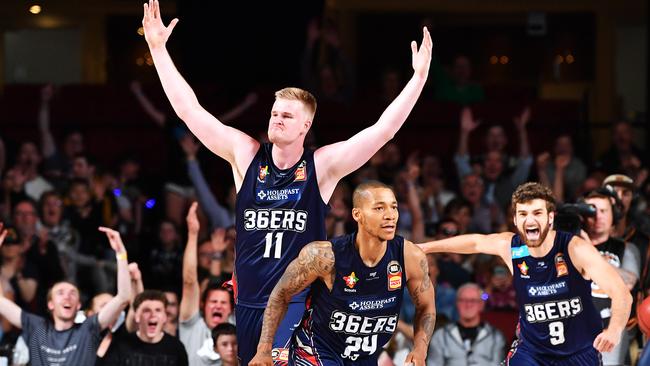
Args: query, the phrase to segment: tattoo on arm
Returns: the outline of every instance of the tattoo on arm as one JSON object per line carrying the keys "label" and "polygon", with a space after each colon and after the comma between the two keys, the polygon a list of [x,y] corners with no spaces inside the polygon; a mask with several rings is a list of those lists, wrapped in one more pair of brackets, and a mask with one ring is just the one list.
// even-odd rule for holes
{"label": "tattoo on arm", "polygon": [[429,272],[428,263],[426,259],[422,259],[420,262],[420,267],[422,271],[423,278],[419,289],[419,292],[424,292],[426,291],[432,286],[431,281],[429,277]]}
{"label": "tattoo on arm", "polygon": [[423,337],[416,338],[414,341],[417,342],[422,342],[422,345],[426,350],[429,345],[435,326],[435,313],[424,313],[416,315],[415,328],[414,332],[417,336],[421,330],[424,332]]}
{"label": "tattoo on arm", "polygon": [[318,278],[326,278],[333,275],[334,269],[334,255],[329,242],[315,242],[308,245],[302,249],[298,257],[288,266],[283,275],[273,290],[269,299],[264,315],[262,330],[259,342],[271,344],[273,341],[275,333],[281,321],[286,313],[291,297],[298,293],[309,285]]}

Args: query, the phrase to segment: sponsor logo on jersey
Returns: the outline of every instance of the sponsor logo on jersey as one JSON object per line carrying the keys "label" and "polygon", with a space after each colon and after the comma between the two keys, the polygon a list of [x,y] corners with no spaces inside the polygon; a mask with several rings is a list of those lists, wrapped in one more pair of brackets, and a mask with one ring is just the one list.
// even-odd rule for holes
{"label": "sponsor logo on jersey", "polygon": [[528,266],[525,261],[521,261],[523,262],[517,265],[521,273],[520,277],[521,276],[523,278],[530,278],[530,276],[528,274],[529,267]]}
{"label": "sponsor logo on jersey", "polygon": [[398,314],[386,316],[368,317],[356,314],[350,314],[336,310],[331,313],[329,327],[331,331],[338,333],[343,333],[353,335],[367,335],[383,333],[392,334],[396,330],[397,324]]}
{"label": "sponsor logo on jersey", "polygon": [[525,257],[530,255],[529,254],[528,247],[525,245],[517,247],[511,249],[511,253],[512,259],[517,259]]}
{"label": "sponsor logo on jersey", "polygon": [[529,296],[534,297],[539,297],[550,296],[558,294],[563,294],[568,292],[568,284],[564,281],[560,281],[562,282],[553,283],[545,285],[527,285],[527,289]]}
{"label": "sponsor logo on jersey", "polygon": [[289,355],[289,349],[285,348],[273,348],[271,354],[273,361],[288,361]]}
{"label": "sponsor logo on jersey", "polygon": [[369,300],[358,300],[348,301],[348,305],[351,310],[356,311],[363,311],[378,310],[386,308],[394,307],[396,303],[396,296],[383,299]]}
{"label": "sponsor logo on jersey", "polygon": [[267,175],[268,175],[268,165],[262,166],[260,163],[259,170],[257,180],[261,183],[265,183]]}
{"label": "sponsor logo on jersey", "polygon": [[387,267],[388,283],[388,290],[393,291],[402,288],[402,270],[401,266],[398,261],[394,260],[389,263]]}
{"label": "sponsor logo on jersey", "polygon": [[583,311],[583,306],[579,297],[576,297],[571,299],[551,301],[543,303],[524,304],[524,309],[526,316],[526,320],[530,323],[547,322],[574,317]]}
{"label": "sponsor logo on jersey", "polygon": [[568,275],[568,268],[566,263],[563,257],[563,253],[559,253],[555,255],[555,264],[557,275],[557,277]]}
{"label": "sponsor logo on jersey", "polygon": [[369,280],[374,280],[379,279],[379,276],[377,276],[377,272],[376,271],[374,272],[369,273],[369,278],[368,276],[367,280],[371,281]]}
{"label": "sponsor logo on jersey", "polygon": [[282,209],[248,209],[244,211],[243,221],[244,219],[244,228],[246,231],[263,230],[278,230],[300,232],[306,231],[308,213],[302,210]]}
{"label": "sponsor logo on jersey", "polygon": [[356,285],[359,280],[359,278],[357,278],[354,271],[353,271],[350,275],[342,277],[345,282],[347,287],[351,289]]}
{"label": "sponsor logo on jersey", "polygon": [[271,189],[257,188],[257,194],[258,201],[266,201],[264,202],[273,201],[298,201],[301,196],[301,188]]}
{"label": "sponsor logo on jersey", "polygon": [[298,167],[295,172],[295,177],[294,181],[305,181],[307,176],[306,166],[306,162],[307,161],[303,160]]}

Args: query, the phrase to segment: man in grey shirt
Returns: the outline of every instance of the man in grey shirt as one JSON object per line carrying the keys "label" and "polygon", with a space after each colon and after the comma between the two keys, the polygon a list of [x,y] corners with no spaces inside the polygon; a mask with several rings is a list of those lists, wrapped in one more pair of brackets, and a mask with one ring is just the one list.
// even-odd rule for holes
{"label": "man in grey shirt", "polygon": [[[98,314],[90,317],[80,324],[74,322],[77,312],[81,308],[79,289],[70,282],[58,282],[48,291],[47,303],[52,319],[47,319],[25,312],[12,301],[4,297],[0,285],[0,314],[16,327],[21,328],[30,353],[30,365],[35,366],[62,366],[95,365],[96,353],[101,338],[100,332],[114,322],[127,304],[130,296],[130,280],[127,265],[127,254],[118,232],[107,228],[99,228],[106,234],[113,249],[116,253],[117,265],[118,270],[117,275],[118,291],[116,296],[104,306]],[[0,247],[7,234],[0,223]]]}
{"label": "man in grey shirt", "polygon": [[[201,293],[198,277],[197,264],[197,245],[200,226],[197,214],[197,202],[191,206],[187,215],[188,237],[183,259],[183,290],[179,313],[179,337],[187,352],[190,366],[210,365],[219,360],[220,356],[214,352],[211,329],[222,323],[228,322],[231,317],[233,308],[232,297],[228,290],[215,284],[210,285]],[[222,253],[214,252],[212,256],[212,263],[217,265]]]}

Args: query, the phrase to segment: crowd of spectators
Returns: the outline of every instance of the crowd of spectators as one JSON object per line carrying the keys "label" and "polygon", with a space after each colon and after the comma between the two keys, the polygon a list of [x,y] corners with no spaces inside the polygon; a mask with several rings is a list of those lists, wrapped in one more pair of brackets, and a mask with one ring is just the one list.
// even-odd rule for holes
{"label": "crowd of spectators", "polygon": [[[0,220],[7,230],[0,251],[0,354],[18,364],[42,365],[66,359],[70,350],[57,348],[62,334],[74,338],[75,348],[93,351],[80,357],[77,364],[134,365],[146,364],[175,365],[236,365],[233,293],[222,285],[232,277],[234,257],[234,187],[225,181],[207,182],[201,164],[201,146],[177,117],[165,114],[163,107],[152,102],[138,82],[131,83],[132,96],[165,137],[166,171],[156,178],[163,193],[156,202],[144,192],[141,161],[135,156],[123,156],[115,166],[98,165],[79,130],[70,130],[57,142],[51,129],[50,109],[55,89],[46,85],[41,92],[33,139],[16,142],[16,151],[7,151],[0,135]],[[527,107],[502,125],[489,125],[479,146],[470,146],[471,136],[482,123],[473,116],[472,105],[487,98],[480,85],[472,80],[470,59],[459,54],[448,69],[435,64],[432,98],[463,106],[458,117],[458,141],[455,152],[434,155],[425,145],[406,156],[399,138],[385,146],[367,164],[338,185],[329,203],[331,207],[326,223],[329,237],[345,234],[355,227],[351,214],[351,192],[356,184],[373,178],[394,187],[399,203],[399,233],[414,242],[465,234],[513,230],[509,196],[520,183],[535,179],[552,188],[560,207],[567,203],[584,202],[596,207],[595,217],[584,217],[581,226],[595,245],[622,276],[638,302],[649,293],[650,195],[647,153],[633,143],[633,125],[623,120],[612,123],[611,148],[597,159],[586,159],[570,134],[558,133],[555,139],[536,144],[545,149],[532,152],[528,127],[533,111]],[[436,290],[437,328],[429,349],[428,365],[493,365],[503,358],[516,329],[517,307],[510,273],[504,263],[488,255],[428,255],[430,276]],[[302,84],[320,100],[355,103],[354,67],[341,48],[335,24],[329,20],[309,23],[302,63]],[[401,364],[412,342],[413,305],[406,294],[398,331],[381,358],[382,365]],[[644,347],[633,317],[619,348],[604,358],[606,365],[630,364],[636,354],[629,349]],[[377,102],[393,98],[391,90],[399,90],[399,72],[387,71]],[[227,124],[259,101],[253,92],[219,119]],[[594,286],[593,297],[606,325],[609,303]],[[147,220],[144,213],[153,206],[162,207],[156,221]],[[215,182],[225,194],[221,200],[214,193]],[[506,131],[516,131],[509,142]],[[264,130],[266,121],[257,121]]]}

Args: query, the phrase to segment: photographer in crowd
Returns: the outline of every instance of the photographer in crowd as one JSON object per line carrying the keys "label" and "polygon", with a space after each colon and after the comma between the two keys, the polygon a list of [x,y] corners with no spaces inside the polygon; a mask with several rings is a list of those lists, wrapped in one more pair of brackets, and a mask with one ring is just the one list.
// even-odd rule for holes
{"label": "photographer in crowd", "polygon": [[[639,277],[640,267],[638,250],[624,241],[611,235],[613,229],[622,216],[622,205],[615,192],[609,187],[602,187],[588,193],[584,199],[584,203],[591,205],[595,208],[595,216],[586,218],[586,230],[590,240],[606,261],[610,263],[622,277],[625,284],[632,291]],[[623,365],[628,355],[631,336],[625,330],[619,344],[610,352],[602,353],[604,365]],[[596,284],[592,282],[592,299],[603,320],[604,327],[608,326],[611,315],[611,300]]]}

